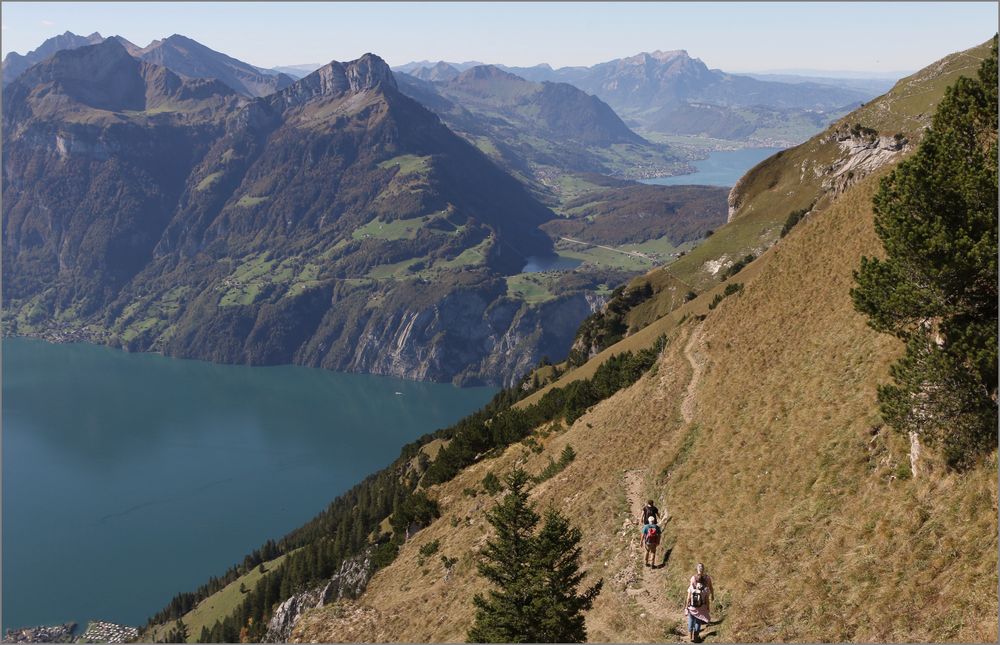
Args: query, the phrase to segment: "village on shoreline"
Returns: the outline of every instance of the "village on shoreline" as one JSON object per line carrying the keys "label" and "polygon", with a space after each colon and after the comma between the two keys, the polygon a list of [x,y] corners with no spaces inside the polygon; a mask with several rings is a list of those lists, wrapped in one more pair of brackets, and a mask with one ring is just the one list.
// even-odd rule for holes
{"label": "village on shoreline", "polygon": [[78,637],[74,638],[78,625],[74,622],[69,622],[61,625],[49,626],[42,626],[14,629],[7,629],[3,638],[3,643],[126,643],[135,641],[140,637],[138,628],[102,621],[91,621],[84,632]]}

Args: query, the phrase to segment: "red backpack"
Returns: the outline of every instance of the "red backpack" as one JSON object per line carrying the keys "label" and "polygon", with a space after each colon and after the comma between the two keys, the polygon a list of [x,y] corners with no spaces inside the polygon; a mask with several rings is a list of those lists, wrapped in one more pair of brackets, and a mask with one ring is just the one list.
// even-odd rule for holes
{"label": "red backpack", "polygon": [[646,544],[653,547],[658,546],[660,539],[660,533],[658,525],[653,525],[649,527],[646,533]]}

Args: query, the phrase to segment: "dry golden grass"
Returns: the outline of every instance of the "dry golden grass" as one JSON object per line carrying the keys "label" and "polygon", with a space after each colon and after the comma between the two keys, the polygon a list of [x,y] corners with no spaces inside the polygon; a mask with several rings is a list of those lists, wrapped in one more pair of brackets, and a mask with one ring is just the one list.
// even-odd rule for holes
{"label": "dry golden grass", "polygon": [[[590,640],[624,642],[678,640],[684,588],[696,560],[705,562],[716,583],[721,623],[708,631],[708,641],[997,641],[997,457],[964,476],[946,473],[927,450],[929,473],[916,479],[899,477],[908,471],[907,443],[888,429],[879,429],[874,390],[901,349],[896,340],[872,332],[850,305],[851,274],[861,255],[878,253],[869,207],[877,176],[856,186],[829,208],[806,221],[741,275],[745,290],[724,300],[702,323],[691,317],[679,324],[682,309],[703,310],[708,293],[663,320],[670,340],[657,367],[633,386],[594,407],[570,428],[536,436],[544,450],[537,454],[518,443],[497,458],[476,463],[452,481],[429,490],[441,503],[442,517],[405,544],[396,562],[378,573],[358,603],[343,603],[309,612],[292,635],[299,641],[462,641],[473,618],[472,594],[485,588],[475,569],[476,554],[491,530],[482,515],[494,500],[486,496],[466,497],[461,490],[477,486],[486,472],[506,473],[516,462],[537,473],[569,443],[578,456],[563,472],[533,489],[532,498],[540,507],[555,505],[584,530],[583,559],[591,578],[604,577],[606,587],[587,617]],[[642,573],[625,492],[625,471],[643,470],[644,492],[670,510],[662,549],[672,549],[666,568]],[[690,424],[683,420],[680,409],[694,370],[683,350],[697,324],[703,337],[695,355],[705,363],[692,399]],[[649,612],[639,585],[663,600],[664,613]],[[440,539],[440,551],[420,565],[419,546]],[[441,563],[441,554],[458,560],[449,573]]]}
{"label": "dry golden grass", "polygon": [[[586,620],[591,641],[673,641],[683,634],[681,603],[695,561],[704,561],[716,580],[719,624],[707,631],[708,640],[763,641],[997,641],[997,455],[968,474],[948,474],[926,448],[919,478],[909,478],[908,442],[880,425],[874,390],[902,349],[896,340],[873,333],[853,310],[848,294],[860,257],[881,252],[872,228],[870,204],[881,172],[858,183],[832,203],[827,199],[784,239],[730,280],[746,286],[710,312],[707,304],[725,287],[704,279],[702,264],[725,253],[736,256],[775,235],[787,212],[813,202],[820,187],[814,169],[834,161],[834,149],[818,137],[747,174],[746,200],[736,219],[667,272],[655,271],[634,281],[651,280],[665,295],[633,311],[629,323],[652,323],[521,403],[530,405],[552,387],[589,376],[611,355],[650,346],[661,333],[671,339],[655,369],[632,387],[595,406],[567,430],[540,430],[541,454],[521,444],[467,469],[452,481],[429,490],[441,502],[443,517],[413,538],[390,567],[377,573],[361,600],[314,610],[295,628],[294,641],[462,641],[473,617],[472,595],[485,587],[475,570],[476,555],[490,531],[482,516],[494,499],[462,496],[462,489],[476,487],[487,472],[506,473],[516,462],[537,473],[569,443],[578,457],[564,472],[534,488],[533,500],[562,509],[584,530],[584,566],[607,585]],[[902,131],[914,137],[931,113],[910,114],[926,101],[932,106],[945,85],[964,72],[978,48],[952,56],[900,83],[888,101],[874,101],[844,122],[891,127],[879,117],[898,111],[909,118]],[[625,488],[627,479],[670,511],[663,548],[671,551],[666,569],[643,571]],[[440,552],[421,563],[419,546],[440,539]],[[678,307],[688,281],[707,291]],[[441,562],[441,554],[458,560],[449,572]],[[698,380],[691,388],[693,359],[699,361]],[[697,325],[699,335],[685,353]]]}

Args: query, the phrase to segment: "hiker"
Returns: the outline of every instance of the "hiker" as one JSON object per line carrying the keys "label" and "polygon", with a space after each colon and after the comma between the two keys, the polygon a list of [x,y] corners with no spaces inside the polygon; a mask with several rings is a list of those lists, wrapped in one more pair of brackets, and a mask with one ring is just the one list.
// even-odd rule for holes
{"label": "hiker", "polygon": [[643,526],[641,543],[645,547],[644,566],[654,567],[656,560],[656,552],[661,536],[661,527],[657,524],[657,519],[655,515],[650,515],[647,519],[647,523]]}
{"label": "hiker", "polygon": [[705,566],[699,562],[696,567],[696,574],[691,577],[685,604],[685,613],[688,617],[688,633],[690,642],[700,642],[700,632],[702,625],[710,623],[710,601],[714,599],[714,589],[711,577],[705,573]]}
{"label": "hiker", "polygon": [[648,500],[640,513],[638,524],[643,525],[647,523],[649,517],[653,516],[658,522],[660,515],[658,508],[654,504],[653,500]]}

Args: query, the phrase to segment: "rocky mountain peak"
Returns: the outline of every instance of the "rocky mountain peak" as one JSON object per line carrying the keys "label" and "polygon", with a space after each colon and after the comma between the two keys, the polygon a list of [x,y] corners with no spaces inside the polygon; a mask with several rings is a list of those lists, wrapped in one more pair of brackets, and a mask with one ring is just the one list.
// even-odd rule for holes
{"label": "rocky mountain peak", "polygon": [[276,95],[286,105],[299,105],[316,98],[329,98],[387,88],[397,89],[396,82],[388,65],[379,57],[373,54],[367,53],[360,58],[345,63],[334,61],[297,81]]}
{"label": "rocky mountain peak", "polygon": [[104,40],[100,33],[95,32],[85,37],[66,31],[65,33],[52,37],[43,42],[39,47],[22,55],[15,52],[8,53],[3,62],[3,84],[9,83],[31,66],[48,58],[58,51],[77,48],[100,43]]}
{"label": "rocky mountain peak", "polygon": [[377,88],[381,86],[397,89],[396,81],[388,65],[378,56],[367,52],[360,59],[343,64],[344,72],[349,84],[350,91],[356,93]]}
{"label": "rocky mountain peak", "polygon": [[523,81],[521,77],[502,70],[494,65],[480,65],[468,69],[462,72],[455,80],[460,83],[474,81],[492,80]]}
{"label": "rocky mountain peak", "polygon": [[127,39],[119,35],[115,35],[108,38],[108,40],[115,40],[121,44],[133,57],[139,57],[144,50]]}
{"label": "rocky mountain peak", "polygon": [[686,50],[680,49],[682,50],[675,50],[665,51],[657,50],[649,54],[650,57],[659,61],[667,61],[676,58],[691,58]]}

